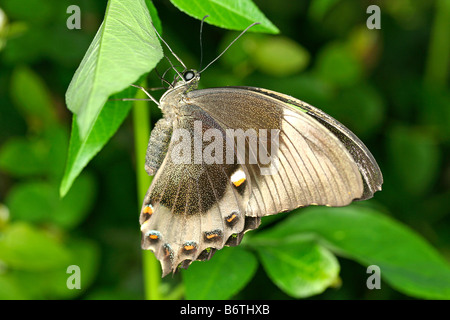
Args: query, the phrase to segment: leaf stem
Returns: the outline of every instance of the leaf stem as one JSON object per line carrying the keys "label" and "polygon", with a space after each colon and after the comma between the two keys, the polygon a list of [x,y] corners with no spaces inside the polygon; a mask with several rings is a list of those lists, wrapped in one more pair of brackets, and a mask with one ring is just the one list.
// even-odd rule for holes
{"label": "leaf stem", "polygon": [[[147,101],[135,101],[133,108],[134,139],[135,141],[135,153],[137,164],[138,162],[136,175],[137,179],[138,202],[138,207],[140,208],[152,179],[152,177],[148,176],[144,169],[144,162],[146,149],[150,133],[150,115],[148,103]],[[151,251],[145,250],[142,252],[143,264],[143,273],[145,298],[148,300],[158,300],[162,299],[160,289],[161,276],[159,263]],[[146,98],[142,91],[138,91],[136,98]],[[145,87],[147,83],[140,84]]]}
{"label": "leaf stem", "polygon": [[183,297],[185,293],[185,289],[183,284],[180,284],[173,288],[171,292],[165,296],[165,300],[179,300]]}

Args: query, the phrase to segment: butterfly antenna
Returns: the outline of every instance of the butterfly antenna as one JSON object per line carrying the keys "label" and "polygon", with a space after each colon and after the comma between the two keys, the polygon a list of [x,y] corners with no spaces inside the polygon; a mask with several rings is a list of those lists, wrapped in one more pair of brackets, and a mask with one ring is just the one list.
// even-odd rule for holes
{"label": "butterfly antenna", "polygon": [[167,71],[161,76],[157,69],[158,68],[154,68],[155,72],[160,80],[161,80],[161,84],[163,85],[164,89],[169,89],[164,86],[164,82],[168,84],[170,88],[173,85],[163,77],[165,76],[165,75]]}
{"label": "butterfly antenna", "polygon": [[203,26],[205,19],[209,17],[209,15],[205,15],[207,16],[204,16],[201,22],[200,29],[200,60],[200,64],[198,69],[200,70],[202,68],[203,56],[203,51],[202,38],[202,34]]}
{"label": "butterfly antenna", "polygon": [[199,74],[200,74],[204,71],[212,64],[216,61],[232,46],[241,36],[247,32],[247,30],[256,25],[261,24],[258,22],[256,22],[250,25],[237,36],[221,53],[204,68],[200,71],[199,70]]}
{"label": "butterfly antenna", "polygon": [[[167,56],[167,55],[164,54],[165,57],[168,61],[171,66],[171,67],[177,74],[180,78],[180,79],[184,79],[183,78],[182,74],[178,71],[171,61]],[[185,72],[186,68],[183,63],[184,70]],[[169,69],[170,71],[170,68]],[[165,76],[165,73],[164,74]]]}
{"label": "butterfly antenna", "polygon": [[[172,67],[168,67],[162,75],[162,78],[166,79],[165,78],[166,74],[171,70],[172,70]],[[172,85],[173,84],[169,82],[170,81],[164,80],[168,83],[170,83],[171,87]]]}
{"label": "butterfly antenna", "polygon": [[[146,89],[141,86],[133,84],[130,85],[134,87],[135,87],[141,90],[155,103],[159,106],[160,106],[160,103],[152,96],[148,93]],[[125,100],[129,100],[131,99],[127,99]]]}
{"label": "butterfly antenna", "polygon": [[[153,24],[153,22],[151,22],[151,23],[153,27],[155,32],[159,38],[166,46],[172,54],[181,64],[184,68],[185,71],[187,68],[183,62],[173,51],[167,43],[161,36],[158,32]],[[182,75],[179,72],[179,71],[175,69],[175,70],[182,79]],[[172,64],[168,58],[166,57],[169,61],[171,64],[172,66]]]}

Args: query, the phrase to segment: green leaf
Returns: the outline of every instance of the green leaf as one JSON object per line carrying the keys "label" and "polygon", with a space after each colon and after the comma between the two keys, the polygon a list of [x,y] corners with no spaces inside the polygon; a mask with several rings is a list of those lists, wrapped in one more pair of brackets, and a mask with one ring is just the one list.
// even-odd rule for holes
{"label": "green leaf", "polygon": [[[309,53],[304,48],[294,41],[286,37],[266,37],[264,40],[260,42],[253,54],[254,60],[251,62],[256,65],[258,69],[270,75],[281,77],[287,76],[298,73],[305,69],[309,62]],[[277,59],[273,59],[276,55]]]}
{"label": "green leaf", "polygon": [[56,116],[50,94],[43,80],[29,68],[22,66],[15,69],[12,75],[11,82],[11,94],[15,104],[28,121],[31,126],[35,126],[37,122],[42,122],[46,125],[55,121],[56,120]]}
{"label": "green leaf", "polygon": [[[287,294],[297,298],[302,298],[307,297],[321,293],[327,288],[336,283],[338,279],[339,269],[339,264],[335,256],[325,248],[311,241],[298,241],[300,242],[274,245],[256,246],[257,250],[267,274],[276,285]],[[265,232],[261,232],[256,239],[270,241],[270,238],[265,237]]]}
{"label": "green leaf", "polygon": [[23,176],[44,174],[48,172],[48,168],[45,162],[47,151],[47,146],[44,141],[34,138],[27,139],[23,138],[14,138],[7,141],[0,150],[0,169],[14,176]]}
{"label": "green leaf", "polygon": [[[4,273],[0,275],[0,299],[66,299],[73,298],[85,292],[94,280],[99,264],[99,251],[95,243],[89,241],[69,238],[68,245],[65,247],[70,256],[66,264],[60,265],[53,268],[43,270],[37,269],[23,270],[9,269]],[[77,265],[80,269],[80,290],[75,290],[67,288],[67,279],[72,275],[66,271],[70,265]]]}
{"label": "green leaf", "polygon": [[0,273],[0,300],[27,300],[31,299],[29,293],[20,286],[16,281],[15,277],[11,277],[11,275],[7,273]]}
{"label": "green leaf", "polygon": [[[307,67],[310,57],[308,52],[301,45],[287,37],[279,36],[270,36],[259,34],[249,34],[235,45],[231,48],[224,61],[231,66],[235,66],[245,61],[266,74],[283,77],[299,73]],[[223,50],[231,41],[235,39],[236,35],[230,33],[231,38],[224,39],[223,44]],[[273,59],[276,55],[277,59]]]}
{"label": "green leaf", "polygon": [[8,140],[0,149],[0,169],[7,172],[12,175],[20,177],[27,176],[45,175],[59,179],[64,169],[64,162],[66,155],[68,134],[64,127],[57,125],[51,125],[45,127],[39,135],[29,137],[13,138]]}
{"label": "green leaf", "polygon": [[81,176],[74,184],[73,187],[66,197],[62,199],[59,196],[58,189],[52,184],[45,182],[28,182],[16,185],[9,193],[6,202],[11,212],[12,218],[36,223],[52,223],[64,228],[72,228],[78,225],[84,219],[87,214],[95,196],[94,180],[86,174]]}
{"label": "green leaf", "polygon": [[[424,239],[408,228],[392,219],[372,209],[356,205],[339,208],[316,207],[299,210],[301,213],[293,215],[273,229],[270,234],[275,241],[295,241],[306,238],[315,239],[324,246],[337,253],[355,260],[366,266],[373,265],[379,266],[381,270],[381,278],[402,293],[420,298],[443,299],[450,299],[450,265]],[[366,286],[365,282],[361,287]]]}
{"label": "green leaf", "polygon": [[[93,282],[97,273],[100,261],[100,251],[97,245],[93,242],[87,240],[72,238],[67,244],[66,246],[71,255],[69,263],[62,268],[55,270],[44,279],[49,279],[41,287],[46,289],[51,297],[62,298],[66,299],[75,297],[85,292]],[[67,273],[67,269],[70,265],[74,265],[80,267],[80,290],[68,289],[66,283],[68,278],[71,274]]]}
{"label": "green leaf", "polygon": [[239,247],[226,247],[216,253],[211,260],[204,262],[195,262],[190,266],[188,270],[183,270],[182,274],[186,289],[186,299],[228,299],[240,291],[252,279],[257,267],[257,261],[253,254]]}
{"label": "green leaf", "polygon": [[350,46],[344,43],[337,43],[330,43],[322,48],[317,57],[316,71],[320,77],[338,86],[342,86],[342,87],[356,84],[360,81],[363,75],[363,69],[355,54]]}
{"label": "green leaf", "polygon": [[151,19],[144,0],[109,0],[104,20],[74,76],[66,93],[66,100],[68,108],[76,115],[76,122],[79,127],[79,137],[84,140],[90,133],[98,119],[104,105],[110,95],[121,91],[137,80],[143,74],[152,70],[163,56],[162,50],[151,23]]}
{"label": "green leaf", "polygon": [[8,267],[20,270],[41,271],[57,268],[58,267],[67,266],[70,258],[70,253],[53,237],[47,233],[22,222],[15,222],[3,230],[0,240],[0,260],[4,262]]}
{"label": "green leaf", "polygon": [[149,11],[150,16],[153,24],[156,29],[161,36],[163,32],[162,28],[162,25],[158,15],[157,9],[156,8],[151,0],[145,0],[145,2]]}
{"label": "green leaf", "polygon": [[129,88],[124,91],[111,97],[111,101],[108,101],[105,105],[91,130],[86,138],[81,138],[76,123],[75,115],[72,124],[72,129],[66,166],[63,178],[60,187],[60,195],[65,196],[76,178],[92,158],[99,152],[121,125],[131,108],[131,102],[127,101],[114,101],[113,99],[129,98],[134,96],[136,91],[134,88]]}
{"label": "green leaf", "polygon": [[204,16],[209,15],[205,22],[223,28],[234,30],[243,30],[251,24],[255,22],[260,22],[261,24],[253,27],[249,30],[256,32],[263,32],[276,34],[279,33],[278,28],[269,21],[265,16],[251,0],[171,0],[172,4],[185,13],[193,17],[201,20]]}

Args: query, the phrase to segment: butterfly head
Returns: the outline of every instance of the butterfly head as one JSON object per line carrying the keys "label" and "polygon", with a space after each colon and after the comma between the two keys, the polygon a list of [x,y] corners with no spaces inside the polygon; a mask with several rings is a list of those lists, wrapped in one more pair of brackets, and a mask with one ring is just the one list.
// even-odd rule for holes
{"label": "butterfly head", "polygon": [[174,88],[185,87],[187,92],[188,91],[193,90],[197,88],[198,87],[198,83],[200,79],[200,73],[197,71],[193,69],[189,69],[181,73],[182,77],[178,77],[178,78],[174,85]]}
{"label": "butterfly head", "polygon": [[175,81],[171,84],[170,88],[166,91],[160,99],[160,104],[159,106],[164,114],[168,115],[173,114],[178,112],[181,106],[179,103],[180,99],[180,95],[182,95],[193,90],[197,89],[200,78],[200,73],[196,70],[192,69],[188,69],[182,72],[177,72],[177,76]]}

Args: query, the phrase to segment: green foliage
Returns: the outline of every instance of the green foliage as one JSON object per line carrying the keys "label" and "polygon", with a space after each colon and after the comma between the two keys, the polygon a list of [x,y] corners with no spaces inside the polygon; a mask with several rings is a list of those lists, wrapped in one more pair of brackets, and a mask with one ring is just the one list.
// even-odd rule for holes
{"label": "green foliage", "polygon": [[95,191],[94,182],[91,176],[84,174],[76,181],[68,194],[62,200],[59,196],[59,192],[55,185],[47,182],[35,181],[18,184],[10,191],[6,204],[15,213],[15,217],[23,221],[52,223],[53,224],[67,229],[76,227],[85,217],[89,211],[89,208],[95,197]]}
{"label": "green foliage", "polygon": [[215,254],[213,259],[207,264],[199,262],[194,262],[187,271],[183,271],[183,279],[186,286],[186,299],[228,299],[244,287],[251,279],[256,271],[257,261],[253,254],[238,247],[232,248],[225,248]]}
{"label": "green foliage", "polygon": [[[73,298],[81,293],[77,290],[69,290],[65,284],[67,277],[66,270],[69,265],[75,264],[83,268],[82,287],[87,288],[94,279],[99,261],[97,244],[87,239],[81,239],[69,234],[62,236],[64,232],[77,227],[90,211],[95,198],[96,191],[95,182],[89,174],[83,174],[63,200],[59,196],[59,184],[62,176],[67,149],[68,128],[63,126],[56,114],[54,106],[49,94],[49,90],[40,76],[26,67],[18,67],[12,72],[11,83],[11,96],[19,112],[27,122],[29,132],[27,136],[11,138],[0,147],[0,170],[10,176],[22,180],[11,187],[3,201],[9,210],[4,209],[0,225],[0,299],[24,299]],[[23,94],[23,88],[30,88],[32,95]],[[9,222],[9,211],[12,218]]]}
{"label": "green foliage", "polygon": [[[449,177],[449,110],[450,92],[448,88],[448,51],[449,7],[444,0],[379,4],[382,12],[382,30],[366,29],[366,3],[338,0],[321,0],[307,3],[292,1],[259,1],[257,6],[249,0],[170,1],[117,1],[101,2],[81,1],[82,30],[68,30],[65,25],[68,1],[3,0],[2,5],[6,18],[0,29],[0,220],[0,299],[119,299],[162,298],[170,299],[291,298],[401,298],[450,299],[450,271],[448,256],[450,246]],[[253,22],[261,22],[236,42],[218,61],[202,74],[201,86],[247,85],[264,87],[297,97],[322,109],[343,123],[363,139],[379,163],[385,178],[383,189],[372,200],[342,208],[313,207],[264,218],[258,230],[247,233],[241,246],[219,250],[208,262],[195,262],[177,275],[159,280],[159,266],[150,252],[143,256],[145,270],[142,270],[137,219],[138,208],[149,182],[143,167],[151,110],[153,124],[161,112],[141,102],[133,103],[117,99],[136,97],[137,90],[128,85],[149,82],[149,86],[161,86],[153,77],[143,80],[163,56],[150,20],[190,68],[198,65],[198,31],[201,19],[208,14],[205,23],[240,32]],[[203,26],[204,61],[215,58],[239,33]],[[366,286],[368,265],[381,267],[382,290],[369,290]],[[81,270],[81,290],[69,290],[66,285],[68,265],[79,265]],[[133,107],[133,122],[125,120]],[[66,89],[66,102],[71,114],[63,104]]]}
{"label": "green foliage", "polygon": [[[388,143],[391,165],[393,170],[392,175],[397,177],[398,181],[403,182],[399,187],[412,194],[422,194],[427,191],[434,184],[437,177],[440,160],[440,153],[435,140],[432,136],[426,133],[420,132],[416,129],[407,128],[399,126],[400,127],[393,127],[389,133],[391,138]],[[410,177],[412,171],[415,174]]]}
{"label": "green foliage", "polygon": [[182,11],[195,18],[200,19],[207,15],[210,15],[205,21],[208,23],[224,28],[235,30],[242,30],[249,26],[252,22],[259,22],[260,25],[253,27],[252,31],[266,32],[271,33],[279,33],[278,28],[270,22],[251,0],[170,0],[174,5]]}
{"label": "green foliage", "polygon": [[[307,297],[321,293],[329,287],[334,285],[338,281],[339,265],[336,257],[325,248],[311,241],[299,241],[297,242],[273,245],[273,238],[266,238],[264,245],[256,246],[259,255],[265,270],[272,281],[282,290],[292,297],[300,298]],[[260,240],[264,241],[265,233],[262,233]]]}
{"label": "green foliage", "polygon": [[[73,127],[70,146],[69,159],[61,186],[61,195],[65,195],[75,179],[86,165],[102,148],[116,131],[127,115],[131,105],[114,102],[105,103],[110,95],[121,91],[137,80],[144,73],[154,68],[162,56],[162,50],[152,27],[150,16],[144,1],[117,1],[111,0],[108,5],[103,23],[76,72],[66,93],[66,101],[69,109],[76,115],[73,120]],[[130,97],[130,90],[112,97],[114,99]],[[157,18],[155,9],[152,5],[151,13]],[[126,28],[121,27],[124,21],[128,22]]]}
{"label": "green foliage", "polygon": [[[338,283],[339,264],[333,253],[355,260],[365,266],[378,265],[382,271],[383,279],[398,290],[412,296],[434,299],[450,299],[450,266],[428,243],[412,231],[376,210],[361,206],[353,205],[343,208],[310,208],[301,210],[297,213],[291,213],[289,217],[272,228],[259,232],[247,242],[246,248],[256,250],[269,277],[276,285],[288,295],[299,298],[317,294]],[[216,297],[217,291],[224,286],[212,270],[222,267],[221,273],[228,273],[232,268],[232,261],[243,262],[235,255],[222,262],[218,259],[213,265],[199,267],[192,272],[184,272],[184,277],[188,290],[193,290],[189,298],[198,298],[225,299],[232,295],[223,296],[223,291]],[[242,281],[235,284],[231,281],[226,282],[226,287],[242,285],[249,278],[242,276]],[[200,294],[208,289],[212,287],[210,295]],[[209,276],[205,277],[206,272]]]}
{"label": "green foliage", "polygon": [[[39,125],[44,126],[54,122],[56,116],[55,111],[52,107],[51,97],[42,80],[30,70],[25,67],[18,67],[12,75],[11,84],[11,94],[15,104],[21,113],[26,117],[28,122],[32,125]],[[23,94],[23,88],[27,88],[27,94]]]}
{"label": "green foliage", "polygon": [[[356,260],[365,266],[378,265],[382,271],[383,279],[398,290],[413,296],[440,299],[450,299],[450,266],[426,241],[409,229],[376,210],[356,205],[352,205],[344,208],[329,208],[323,207],[309,208],[292,215],[274,228],[255,237],[256,243],[260,240],[267,241],[280,247],[279,251],[284,250],[285,243],[289,244],[288,248],[295,244],[301,243],[309,238],[337,254]],[[321,266],[321,270],[327,270]]]}
{"label": "green foliage", "polygon": [[[144,73],[153,68],[162,57],[162,50],[151,25],[151,19],[144,1],[124,0],[126,1],[110,0],[107,7],[104,20],[75,74],[67,91],[66,96],[67,106],[77,117],[80,138],[84,140],[90,132],[101,112],[103,106],[110,95],[121,91],[137,80]],[[86,92],[80,96],[79,92]]]}
{"label": "green foliage", "polygon": [[[284,77],[296,74],[303,70],[308,66],[310,59],[309,53],[300,45],[287,37],[279,36],[270,37],[266,35],[256,34],[247,34],[230,48],[222,60],[225,63],[231,68],[241,72],[248,72],[252,69],[257,69],[266,74],[280,77]],[[235,39],[236,34],[230,33],[222,42],[223,50],[227,47],[229,43]],[[276,56],[276,61],[272,58]]]}
{"label": "green foliage", "polygon": [[317,66],[316,66],[319,77],[324,78],[333,83],[334,85],[345,86],[353,85],[360,81],[362,76],[362,67],[350,47],[344,44],[338,43],[331,43],[321,50],[317,58]]}
{"label": "green foliage", "polygon": [[37,271],[60,267],[67,265],[69,258],[68,252],[54,239],[43,231],[37,230],[26,224],[19,222],[10,226],[2,235],[3,238],[0,247],[2,261],[12,268],[20,270],[30,270]]}
{"label": "green foliage", "polygon": [[[127,102],[112,101],[108,101],[102,108],[91,129],[85,138],[81,138],[75,115],[73,119],[69,150],[65,172],[61,183],[60,192],[61,196],[65,196],[72,185],[74,181],[91,159],[101,150],[123,122],[131,108],[131,103]],[[110,99],[119,99],[129,97],[134,90],[129,89],[124,92],[115,95]]]}

